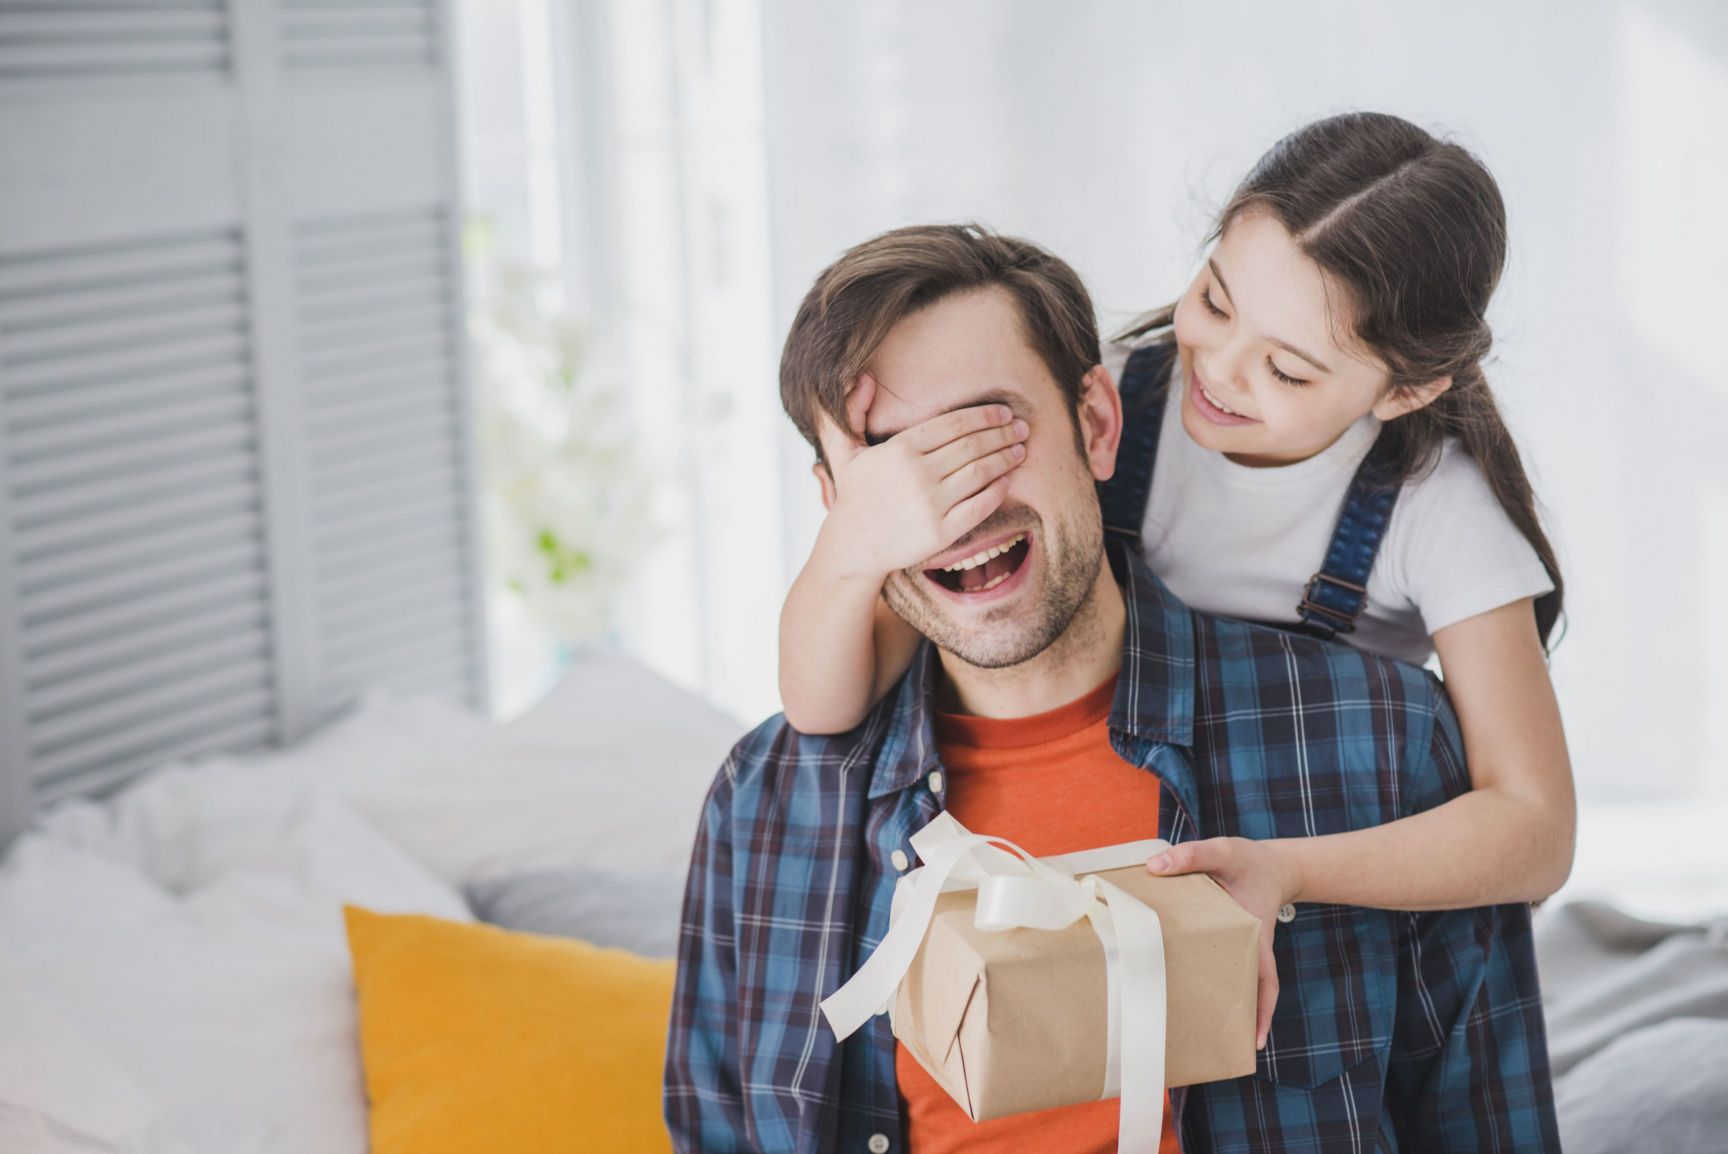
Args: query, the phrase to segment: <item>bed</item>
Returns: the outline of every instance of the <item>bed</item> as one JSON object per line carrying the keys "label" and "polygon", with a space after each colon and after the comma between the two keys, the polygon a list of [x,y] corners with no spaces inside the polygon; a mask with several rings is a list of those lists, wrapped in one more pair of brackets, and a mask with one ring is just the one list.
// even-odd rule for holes
{"label": "bed", "polygon": [[[367,1149],[367,1105],[356,1039],[356,1008],[341,906],[473,921],[472,894],[508,890],[512,879],[584,870],[656,879],[659,894],[680,892],[697,813],[714,773],[743,726],[625,659],[597,650],[584,654],[544,702],[512,723],[496,725],[446,697],[376,691],[309,739],[287,749],[166,763],[106,799],[70,798],[45,809],[0,862],[0,1148],[12,1154],[106,1150],[142,1154],[359,1153]],[[676,926],[676,912],[662,896],[654,914],[662,938]]]}

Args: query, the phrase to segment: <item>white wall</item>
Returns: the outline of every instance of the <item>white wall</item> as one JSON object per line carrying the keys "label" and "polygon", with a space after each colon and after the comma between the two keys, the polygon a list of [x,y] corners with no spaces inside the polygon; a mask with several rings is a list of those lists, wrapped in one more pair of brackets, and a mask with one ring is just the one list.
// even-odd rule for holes
{"label": "white wall", "polygon": [[[974,218],[1039,240],[1071,260],[1087,279],[1107,323],[1171,298],[1189,277],[1213,211],[1257,155],[1285,130],[1349,107],[1394,111],[1454,136],[1487,160],[1509,203],[1512,255],[1493,314],[1499,343],[1491,375],[1543,498],[1569,584],[1570,628],[1552,664],[1585,799],[1728,791],[1728,455],[1714,450],[1728,419],[1728,351],[1716,348],[1728,293],[1728,7],[1711,0],[1296,5],[1112,0],[872,0],[868,5],[767,0],[462,0],[483,70],[518,100],[516,129],[492,115],[489,146],[470,148],[470,192],[501,204],[527,248],[560,254],[570,295],[596,318],[601,369],[627,385],[665,478],[666,540],[625,609],[624,643],[658,668],[752,719],[775,709],[775,610],[822,516],[806,448],[779,412],[774,359],[798,300],[821,267],[852,242],[904,222]],[[545,47],[553,76],[543,81],[531,58]],[[531,66],[509,72],[511,43]]]}
{"label": "white wall", "polygon": [[[1264,147],[1305,120],[1354,107],[1392,111],[1451,134],[1486,159],[1508,200],[1512,253],[1493,315],[1499,342],[1491,375],[1547,507],[1568,582],[1569,630],[1552,663],[1584,796],[1728,791],[1728,456],[1716,448],[1728,428],[1728,351],[1717,341],[1728,307],[1728,7],[1706,0],[1659,2],[1258,5],[1103,3],[1051,4],[1020,0],[816,6],[791,0],[763,0],[775,318],[782,333],[812,277],[847,244],[902,222],[975,218],[1039,240],[1076,264],[1108,321],[1173,298],[1190,275],[1212,212]],[[804,444],[783,426],[787,566],[802,558],[821,516]]]}

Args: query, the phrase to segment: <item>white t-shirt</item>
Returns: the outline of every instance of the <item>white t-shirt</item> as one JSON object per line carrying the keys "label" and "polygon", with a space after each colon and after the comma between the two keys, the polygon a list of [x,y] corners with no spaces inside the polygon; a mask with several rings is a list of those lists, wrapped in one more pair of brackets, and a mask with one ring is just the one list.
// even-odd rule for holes
{"label": "white t-shirt", "polygon": [[[1179,598],[1199,611],[1259,621],[1294,623],[1306,584],[1322,564],[1350,482],[1377,436],[1380,421],[1366,415],[1320,453],[1296,464],[1274,467],[1242,466],[1192,440],[1179,415],[1186,376],[1179,363],[1173,368],[1143,531],[1148,564]],[[1550,592],[1554,588],[1533,547],[1506,516],[1474,461],[1449,437],[1436,467],[1402,488],[1367,584],[1368,604],[1354,631],[1337,636],[1361,649],[1419,665],[1433,655],[1432,633],[1513,601]],[[1102,362],[1118,382],[1131,348],[1108,344]]]}

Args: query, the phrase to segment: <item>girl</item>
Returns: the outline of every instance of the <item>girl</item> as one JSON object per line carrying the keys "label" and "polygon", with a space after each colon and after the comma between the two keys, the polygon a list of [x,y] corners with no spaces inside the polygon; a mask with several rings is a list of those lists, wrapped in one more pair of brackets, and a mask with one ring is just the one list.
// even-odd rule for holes
{"label": "girl", "polygon": [[[1523,467],[1482,374],[1492,335],[1483,317],[1505,261],[1504,208],[1494,179],[1468,152],[1392,115],[1349,114],[1316,122],[1279,141],[1243,180],[1219,217],[1207,259],[1179,302],[1134,324],[1103,358],[1113,375],[1159,373],[1165,402],[1143,535],[1149,567],[1192,608],[1319,633],[1401,661],[1437,659],[1463,732],[1473,790],[1442,806],[1385,826],[1330,836],[1272,841],[1214,838],[1181,844],[1148,865],[1160,873],[1209,872],[1264,923],[1295,900],[1421,911],[1540,900],[1557,890],[1570,870],[1575,819],[1570,767],[1545,652],[1561,608],[1563,585]],[[903,673],[917,639],[885,606],[831,595],[837,557],[853,572],[903,528],[848,517],[840,498],[782,616],[781,689],[788,721],[808,733],[849,730]],[[833,467],[859,470],[871,483],[838,487],[879,510],[885,490],[943,512],[935,552],[969,532],[1001,503],[1026,430],[1003,416],[960,424],[951,413],[904,431],[908,451],[853,446]],[[875,385],[865,376],[848,400],[858,430]],[[1263,966],[1259,1045],[1272,1014]],[[956,486],[955,473],[973,460],[987,463]]]}

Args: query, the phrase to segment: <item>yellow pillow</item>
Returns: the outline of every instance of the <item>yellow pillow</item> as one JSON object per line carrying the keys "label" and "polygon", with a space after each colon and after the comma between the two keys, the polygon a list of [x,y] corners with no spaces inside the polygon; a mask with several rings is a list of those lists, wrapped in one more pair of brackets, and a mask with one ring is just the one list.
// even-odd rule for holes
{"label": "yellow pillow", "polygon": [[675,964],[579,941],[416,915],[385,915],[347,904],[344,910],[359,1006],[361,1051],[369,1100],[370,1154],[494,1151],[504,1154],[576,1151],[671,1151],[662,1111],[661,1086]]}

